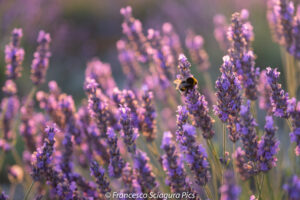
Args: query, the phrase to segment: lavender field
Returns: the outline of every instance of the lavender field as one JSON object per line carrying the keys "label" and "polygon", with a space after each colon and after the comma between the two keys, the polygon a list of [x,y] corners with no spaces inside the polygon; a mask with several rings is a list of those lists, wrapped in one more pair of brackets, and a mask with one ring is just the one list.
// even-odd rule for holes
{"label": "lavender field", "polygon": [[173,0],[135,1],[85,0],[47,1],[29,0],[24,4],[23,0],[0,1],[0,86],[0,200],[48,200],[156,199],[237,200],[300,200],[300,2],[289,0],[242,1],[194,0],[187,1]]}

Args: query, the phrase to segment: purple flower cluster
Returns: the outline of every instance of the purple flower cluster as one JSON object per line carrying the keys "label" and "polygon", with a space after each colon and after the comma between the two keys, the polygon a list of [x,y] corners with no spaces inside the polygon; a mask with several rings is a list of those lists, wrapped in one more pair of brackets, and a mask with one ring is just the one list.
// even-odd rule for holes
{"label": "purple flower cluster", "polygon": [[22,63],[24,58],[24,54],[25,54],[24,50],[20,47],[21,39],[23,35],[22,29],[19,29],[15,28],[12,32],[11,36],[11,40],[10,44],[6,45],[5,50],[6,73],[7,78],[10,79],[16,79],[20,77],[21,75],[22,67]]}
{"label": "purple flower cluster", "polygon": [[203,71],[207,71],[210,66],[208,55],[204,49],[204,41],[203,37],[199,35],[195,35],[192,31],[189,31],[187,35],[185,40],[186,46],[188,49],[191,56],[191,58],[192,62],[196,64],[197,66],[198,71],[202,72]]}
{"label": "purple flower cluster", "polygon": [[136,140],[138,136],[138,134],[137,127],[136,129],[133,125],[133,122],[130,114],[131,112],[130,108],[129,108],[126,106],[119,108],[120,114],[120,123],[122,127],[122,134],[123,140],[126,145],[129,152],[134,153],[136,149],[135,139]]}
{"label": "purple flower cluster", "polygon": [[[201,186],[205,185],[208,181],[210,179],[209,164],[208,160],[207,159],[207,154],[205,149],[202,145],[198,145],[196,141],[196,131],[195,127],[187,123],[182,126],[183,127],[178,127],[177,134],[177,139],[180,143],[182,149],[185,155],[186,160],[195,178],[196,183]],[[184,117],[185,116],[180,117],[180,115],[177,119],[183,119]],[[185,113],[179,111],[179,115],[182,113],[183,114]],[[177,122],[178,125],[181,122]]]}
{"label": "purple flower cluster", "polygon": [[288,111],[287,113],[288,100],[289,98],[288,93],[287,93],[283,90],[281,85],[279,82],[279,78],[280,72],[278,72],[276,68],[274,69],[268,67],[266,73],[268,83],[270,86],[272,91],[271,94],[271,100],[272,110],[275,116],[284,118],[288,118],[289,116]]}
{"label": "purple flower cluster", "polygon": [[123,31],[123,32],[127,37],[132,47],[137,55],[139,61],[143,63],[148,62],[149,58],[148,59],[147,49],[148,49],[150,45],[147,41],[147,39],[143,33],[142,23],[138,20],[133,17],[132,14],[132,10],[130,6],[121,9],[120,12],[123,16],[124,17],[124,21],[122,25]]}
{"label": "purple flower cluster", "polygon": [[155,117],[156,119],[156,114],[153,103],[153,93],[146,87],[143,88],[142,99],[142,108],[140,114],[140,119],[139,119],[142,132],[148,141],[153,141],[156,137],[156,124]]}
{"label": "purple flower cluster", "polygon": [[96,181],[97,185],[98,184],[100,191],[103,195],[106,193],[111,191],[110,185],[105,176],[105,170],[101,167],[99,165],[96,161],[92,161],[90,167],[91,175],[95,177]]}
{"label": "purple flower cluster", "polygon": [[224,182],[220,189],[221,197],[220,199],[223,200],[238,200],[240,195],[241,191],[240,187],[236,185],[234,175],[235,174],[231,171],[226,171],[224,174]]}
{"label": "purple flower cluster", "polygon": [[287,194],[288,198],[288,200],[296,200],[300,198],[300,178],[295,175],[294,175],[287,184],[286,183],[283,187]]}
{"label": "purple flower cluster", "polygon": [[251,113],[250,108],[250,102],[249,99],[246,106],[242,105],[241,108],[240,114],[241,118],[240,117],[240,122],[238,125],[238,132],[240,132],[241,138],[242,139],[243,147],[245,150],[247,158],[252,161],[255,162],[257,158],[258,144],[258,139],[256,131],[257,124]]}
{"label": "purple flower cluster", "polygon": [[39,85],[45,82],[45,78],[47,70],[49,66],[49,59],[51,55],[51,54],[49,50],[49,46],[51,41],[50,34],[43,31],[40,31],[37,39],[38,45],[36,52],[34,54],[34,58],[32,62],[31,69],[31,78],[32,82],[36,85]]}
{"label": "purple flower cluster", "polygon": [[172,134],[169,132],[164,132],[163,139],[161,147],[164,150],[165,154],[162,158],[162,165],[168,176],[167,183],[171,188],[172,192],[177,193],[181,193],[189,190],[189,186],[187,183],[186,173],[184,169],[184,164],[178,154],[174,143],[172,140]]}
{"label": "purple flower cluster", "polygon": [[272,168],[276,166],[277,158],[275,157],[279,149],[279,142],[275,137],[275,133],[277,129],[274,125],[274,124],[273,120],[271,116],[267,116],[266,119],[266,123],[264,129],[265,129],[265,133],[262,137],[258,144],[258,150],[257,152],[259,169],[264,172],[268,171]]}
{"label": "purple flower cluster", "polygon": [[[125,193],[142,193],[140,184],[139,184],[135,174],[132,169],[128,163],[127,162],[124,168],[123,167],[122,176],[122,181],[124,184],[124,189],[122,189],[122,192]],[[122,198],[125,200],[127,200],[127,198]]]}
{"label": "purple flower cluster", "polygon": [[259,108],[264,110],[269,114],[273,113],[272,112],[272,106],[270,96],[271,98],[272,92],[272,91],[267,79],[266,70],[262,70],[264,71],[261,71],[259,81],[258,90],[260,95],[259,96]]}
{"label": "purple flower cluster", "polygon": [[216,14],[218,15],[214,16],[214,20],[213,18],[215,28],[214,29],[214,36],[220,47],[225,53],[229,47],[229,42],[227,38],[227,33],[228,25],[225,16],[220,14]]}
{"label": "purple flower cluster", "polygon": [[247,10],[243,10],[239,13],[233,13],[231,21],[231,25],[228,30],[228,39],[231,44],[231,48],[227,49],[232,62],[235,67],[235,69],[237,76],[241,82],[245,91],[245,95],[248,99],[253,100],[257,100],[257,84],[259,72],[259,68],[255,68],[255,56],[251,48],[251,43],[253,39],[253,28],[248,19],[249,14]]}
{"label": "purple flower cluster", "polygon": [[109,174],[111,177],[118,178],[120,177],[122,173],[122,169],[123,169],[125,165],[124,161],[121,157],[120,155],[120,151],[118,147],[118,141],[117,136],[113,129],[112,128],[108,128],[107,135],[107,142],[109,146],[110,160],[108,170],[109,168]]}
{"label": "purple flower cluster", "polygon": [[299,39],[300,39],[299,35],[300,19],[299,21],[300,11],[299,5],[295,14],[294,2],[287,0],[268,0],[268,11],[267,15],[268,19],[273,35],[274,40],[286,48],[289,53],[294,56],[298,59],[300,58]]}
{"label": "purple flower cluster", "polygon": [[230,131],[229,137],[231,141],[235,142],[239,139],[239,135],[235,128],[233,128],[238,121],[238,117],[240,109],[241,103],[241,98],[240,91],[241,87],[238,79],[235,75],[233,70],[233,66],[229,56],[223,56],[223,63],[220,69],[222,75],[217,79],[216,84],[217,94],[216,92],[217,100],[217,105],[213,107],[216,114],[220,119],[224,123],[228,123],[228,127]]}
{"label": "purple flower cluster", "polygon": [[137,179],[142,189],[142,192],[147,193],[154,191],[157,189],[158,184],[156,181],[155,175],[153,173],[149,162],[150,160],[146,154],[147,153],[141,152],[143,151],[138,150],[135,155],[134,160],[134,168],[137,174]]}
{"label": "purple flower cluster", "polygon": [[299,100],[297,103],[295,98],[293,98],[288,101],[288,112],[290,113],[290,117],[292,121],[292,131],[290,134],[291,142],[295,142],[296,143],[295,154],[298,156],[300,156],[300,104]]}
{"label": "purple flower cluster", "polygon": [[245,151],[240,147],[239,146],[233,154],[232,157],[234,158],[235,162],[236,168],[242,180],[246,180],[247,179],[256,173],[256,170],[253,162],[248,162],[248,160]]}

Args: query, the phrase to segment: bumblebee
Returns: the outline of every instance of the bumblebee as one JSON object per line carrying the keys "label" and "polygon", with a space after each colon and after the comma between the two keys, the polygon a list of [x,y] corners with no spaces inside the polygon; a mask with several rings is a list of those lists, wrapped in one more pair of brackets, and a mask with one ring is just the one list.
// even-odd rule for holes
{"label": "bumblebee", "polygon": [[181,79],[177,79],[173,82],[176,84],[176,89],[180,91],[181,92],[187,92],[195,87],[198,83],[197,79],[192,76],[190,77],[188,77],[182,80]]}

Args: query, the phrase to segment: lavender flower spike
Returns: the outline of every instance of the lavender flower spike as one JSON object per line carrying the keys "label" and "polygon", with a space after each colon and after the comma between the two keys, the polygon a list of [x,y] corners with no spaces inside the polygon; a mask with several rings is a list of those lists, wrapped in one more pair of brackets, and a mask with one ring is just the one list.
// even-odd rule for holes
{"label": "lavender flower spike", "polygon": [[295,142],[297,146],[296,146],[295,150],[295,154],[298,156],[300,156],[300,101],[296,102],[296,100],[297,99],[293,98],[288,101],[288,111],[290,114],[292,122],[292,131],[290,134],[291,142]]}
{"label": "lavender flower spike", "polygon": [[259,96],[259,107],[264,110],[270,115],[272,112],[271,100],[270,99],[272,93],[271,88],[268,83],[266,74],[266,70],[262,70],[264,71],[261,71],[259,80],[258,91],[260,95]]}
{"label": "lavender flower spike", "polygon": [[186,38],[185,42],[191,56],[192,62],[196,64],[197,64],[198,67],[197,68],[199,72],[207,71],[210,66],[209,59],[207,52],[204,49],[204,41],[203,37],[199,35],[195,35],[192,31],[189,31],[186,37]]}
{"label": "lavender flower spike", "polygon": [[241,191],[240,187],[236,185],[234,177],[234,173],[231,171],[226,171],[224,174],[224,182],[220,189],[221,196],[220,200],[238,200],[240,195]]}
{"label": "lavender flower spike", "polygon": [[227,34],[228,24],[224,15],[218,14],[219,15],[215,15],[213,20],[214,22],[214,36],[220,47],[223,51],[227,51],[227,50],[229,47],[229,42],[227,38]]}
{"label": "lavender flower spike", "polygon": [[250,108],[250,101],[248,100],[246,106],[242,105],[241,108],[240,114],[241,118],[240,122],[238,125],[238,130],[240,133],[242,140],[243,146],[245,150],[247,158],[252,161],[255,162],[257,158],[258,144],[258,139],[255,127],[257,126],[257,124],[251,113]]}
{"label": "lavender flower spike", "polygon": [[137,174],[138,180],[139,183],[144,193],[148,193],[151,191],[157,190],[156,189],[158,185],[155,179],[155,176],[152,171],[149,163],[149,159],[145,153],[139,150],[138,150],[135,155],[134,162],[134,168]]}
{"label": "lavender flower spike", "polygon": [[113,129],[112,128],[108,128],[107,133],[107,142],[109,146],[110,160],[109,167],[109,174],[111,177],[118,178],[120,177],[122,173],[122,169],[123,169],[125,165],[124,161],[121,157],[120,155],[120,151],[118,147],[118,141],[117,136]]}
{"label": "lavender flower spike", "polygon": [[276,166],[277,159],[275,156],[279,149],[279,142],[275,137],[275,133],[277,129],[273,124],[274,124],[273,120],[271,116],[267,116],[266,119],[266,123],[264,128],[265,130],[265,134],[264,134],[259,142],[258,147],[258,161],[259,169],[264,172],[268,171],[272,168]]}
{"label": "lavender flower spike", "polygon": [[122,127],[122,135],[124,142],[126,145],[129,152],[134,153],[136,149],[136,146],[135,141],[138,136],[138,130],[133,125],[132,119],[130,114],[131,112],[130,108],[127,107],[127,106],[123,106],[119,108],[120,114],[120,123]]}
{"label": "lavender flower spike", "polygon": [[[193,123],[196,127],[200,127],[203,133],[203,138],[208,139],[212,138],[214,134],[214,129],[213,131],[212,124],[214,123],[213,119],[209,116],[208,112],[207,101],[206,101],[204,96],[200,94],[198,90],[197,91],[197,86],[196,84],[193,88],[189,90],[184,93],[185,99],[185,104],[189,112],[193,117]],[[186,57],[182,54],[179,57],[179,68],[180,74],[176,76],[179,80],[183,80],[191,76],[190,69],[191,64],[188,61]]]}
{"label": "lavender flower spike", "polygon": [[49,59],[51,55],[50,51],[49,50],[49,46],[51,41],[50,34],[40,30],[37,41],[38,43],[37,51],[34,54],[34,58],[32,62],[31,69],[31,78],[32,82],[36,85],[39,85],[45,81],[46,74],[49,64]]}
{"label": "lavender flower spike", "polygon": [[142,107],[140,115],[140,122],[142,131],[144,136],[146,137],[147,141],[153,141],[156,137],[156,120],[155,122],[156,114],[155,109],[153,103],[153,93],[145,86],[143,87],[142,100]]}
{"label": "lavender flower spike", "polygon": [[240,91],[241,87],[238,79],[234,73],[233,65],[231,61],[229,56],[223,56],[223,63],[220,69],[222,75],[217,79],[216,84],[217,94],[216,92],[217,100],[217,105],[213,107],[216,114],[220,119],[224,123],[228,123],[227,128],[228,126],[229,132],[229,137],[232,142],[236,142],[239,138],[239,135],[236,128],[236,124],[239,120],[238,117],[240,109],[241,101],[241,96]]}
{"label": "lavender flower spike", "polygon": [[7,196],[3,190],[2,193],[0,195],[0,200],[9,200],[8,194]]}
{"label": "lavender flower spike", "polygon": [[6,45],[5,48],[5,57],[6,67],[6,71],[5,73],[8,79],[15,79],[21,76],[22,66],[22,64],[24,57],[25,52],[24,51],[20,46],[20,42],[23,35],[22,30],[23,29],[19,29],[15,28],[12,32],[11,36],[11,40],[10,44]]}
{"label": "lavender flower spike", "polygon": [[268,67],[266,72],[268,84],[270,85],[272,91],[271,100],[272,110],[275,116],[284,118],[288,118],[289,116],[288,112],[287,111],[287,102],[289,98],[288,93],[287,93],[283,90],[281,84],[278,82],[279,80],[280,71],[279,73],[276,68],[274,69]]}
{"label": "lavender flower spike", "polygon": [[294,17],[293,24],[293,32],[292,30],[293,37],[293,41],[289,49],[288,50],[296,59],[300,60],[300,5],[298,5],[297,8],[296,16]]}
{"label": "lavender flower spike", "polygon": [[286,192],[288,197],[288,200],[296,200],[300,199],[300,178],[295,175],[294,175],[287,184],[284,185],[283,188]]}
{"label": "lavender flower spike", "polygon": [[281,44],[288,47],[291,45],[293,38],[292,39],[293,23],[294,7],[293,2],[289,2],[288,0],[277,0],[277,4],[275,8],[278,19],[279,24],[278,25],[281,38],[280,39],[280,44]]}
{"label": "lavender flower spike", "polygon": [[[136,178],[136,176],[134,172],[128,163],[127,162],[124,168],[123,167],[122,176],[122,180],[124,184],[125,189],[124,189],[120,192],[127,193],[142,193],[141,188],[141,187],[138,182]],[[121,200],[127,200],[127,198],[125,198]],[[142,199],[138,199],[136,200],[140,200]]]}
{"label": "lavender flower spike", "polygon": [[242,180],[246,180],[247,179],[256,173],[256,169],[254,168],[253,163],[247,161],[247,159],[245,151],[240,148],[242,147],[238,147],[234,153],[233,153],[232,157],[234,158],[237,170]]}
{"label": "lavender flower spike", "polygon": [[171,188],[172,192],[177,193],[181,193],[186,191],[190,189],[186,179],[186,174],[185,172],[183,163],[179,155],[176,151],[176,148],[174,143],[172,140],[172,134],[169,132],[164,132],[161,148],[164,150],[165,154],[162,158],[163,167],[167,174],[168,178],[166,181],[167,183]]}
{"label": "lavender flower spike", "polygon": [[203,147],[202,145],[198,145],[196,142],[196,131],[195,127],[186,123],[186,124],[183,125],[183,129],[182,132],[178,132],[176,133],[181,135],[177,135],[177,139],[180,143],[181,147],[184,152],[186,156],[186,159],[189,164],[189,166],[192,171],[195,178],[196,183],[201,186],[205,185],[208,181],[210,177],[209,168],[209,163],[207,159],[207,155],[206,151]]}
{"label": "lavender flower spike", "polygon": [[233,71],[233,65],[231,61],[229,56],[224,56],[223,59],[223,63],[220,69],[222,75],[217,79],[216,83],[216,87],[217,91],[216,95],[218,99],[217,102],[217,106],[214,106],[214,110],[216,114],[220,119],[223,123],[228,122],[237,118],[240,110],[241,103],[241,99],[240,90],[241,88],[239,80],[238,80]]}
{"label": "lavender flower spike", "polygon": [[52,125],[47,127],[45,130],[47,137],[44,142],[43,146],[36,151],[32,156],[32,176],[35,181],[40,181],[44,175],[45,176],[48,173],[47,170],[52,159],[51,155],[52,156],[54,149],[55,138],[54,137],[55,135],[58,131],[55,124]]}
{"label": "lavender flower spike", "polygon": [[109,184],[105,176],[105,170],[101,167],[99,165],[96,161],[92,161],[91,164],[90,169],[92,177],[93,175],[96,179],[96,183],[98,184],[100,190],[103,195],[106,193],[111,191]]}
{"label": "lavender flower spike", "polygon": [[123,16],[124,17],[124,21],[122,25],[123,32],[127,37],[130,42],[131,46],[132,46],[138,56],[139,61],[143,63],[147,62],[149,59],[147,55],[147,49],[149,45],[145,36],[143,33],[142,23],[138,20],[133,17],[132,14],[132,7],[128,6],[124,8],[121,8],[120,12]]}

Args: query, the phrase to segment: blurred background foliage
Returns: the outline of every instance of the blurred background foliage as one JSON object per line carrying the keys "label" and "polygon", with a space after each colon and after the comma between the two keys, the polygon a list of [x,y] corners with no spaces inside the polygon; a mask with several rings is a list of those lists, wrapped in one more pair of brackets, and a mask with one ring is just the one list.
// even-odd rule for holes
{"label": "blurred background foliage", "polygon": [[254,49],[257,56],[257,65],[263,68],[267,66],[282,67],[280,55],[279,46],[272,41],[266,18],[266,2],[261,0],[253,0],[249,1],[237,0],[153,0],[149,1],[143,0],[8,0],[0,0],[0,86],[4,84],[4,47],[9,41],[10,33],[14,27],[23,28],[24,35],[22,43],[26,53],[24,65],[23,76],[18,82],[20,92],[22,96],[30,90],[31,84],[29,77],[31,61],[35,50],[38,31],[42,29],[50,33],[52,38],[51,50],[52,54],[50,66],[47,76],[47,80],[56,80],[65,93],[72,94],[77,102],[84,96],[82,88],[86,63],[90,58],[99,57],[102,61],[111,63],[113,74],[121,88],[124,79],[119,61],[115,44],[117,40],[123,37],[121,28],[122,18],[119,12],[120,8],[129,5],[133,6],[133,15],[142,21],[145,34],[148,28],[160,29],[163,22],[171,22],[180,36],[183,44],[187,30],[191,29],[205,38],[205,47],[210,57],[212,77],[214,81],[219,73],[219,69],[224,53],[220,49],[213,35],[214,26],[213,21],[214,14],[223,13],[229,21],[231,14],[244,8],[250,10],[250,20],[254,27],[255,38]]}

